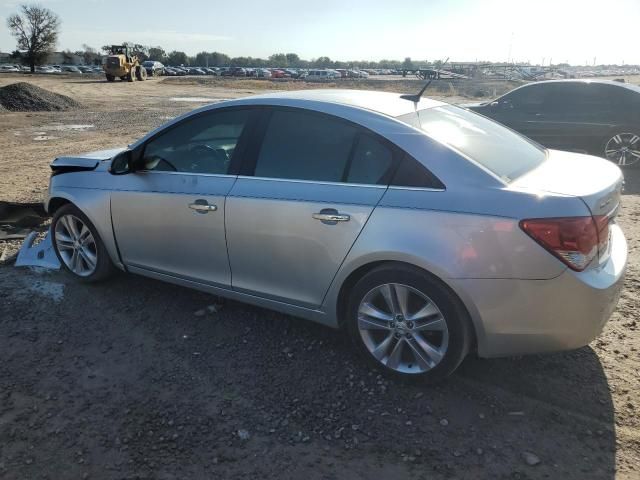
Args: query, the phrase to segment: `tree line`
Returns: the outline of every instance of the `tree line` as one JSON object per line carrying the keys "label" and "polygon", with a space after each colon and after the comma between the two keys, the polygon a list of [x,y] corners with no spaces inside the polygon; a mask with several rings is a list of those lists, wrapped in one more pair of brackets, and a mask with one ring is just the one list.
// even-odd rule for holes
{"label": "tree line", "polygon": [[[354,68],[415,69],[417,64],[408,57],[403,61],[391,60],[369,61],[345,61],[333,60],[326,56],[322,56],[311,60],[305,60],[295,53],[277,53],[265,58],[247,56],[231,57],[224,53],[203,51],[191,56],[184,52],[175,50],[168,52],[160,46],[146,46],[130,42],[123,42],[142,60],[155,60],[167,65],[174,65],[220,67],[226,66],[247,67],[313,68]],[[81,56],[89,56],[96,50],[90,49],[75,53]],[[102,46],[103,53],[108,54],[110,46]],[[429,64],[429,61],[419,62],[420,66]]]}

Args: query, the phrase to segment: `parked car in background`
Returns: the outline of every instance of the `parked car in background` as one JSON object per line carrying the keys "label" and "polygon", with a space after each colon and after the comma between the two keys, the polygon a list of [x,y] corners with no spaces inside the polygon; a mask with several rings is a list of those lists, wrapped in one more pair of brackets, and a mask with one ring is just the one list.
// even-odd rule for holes
{"label": "parked car in background", "polygon": [[272,68],[271,70],[272,78],[283,78],[287,77],[287,73],[284,70],[276,68]]}
{"label": "parked car in background", "polygon": [[61,70],[55,68],[51,66],[39,66],[34,70],[38,73],[50,74],[54,74],[61,73]]}
{"label": "parked car in background", "polygon": [[260,68],[262,69],[257,69],[257,71],[256,73],[258,78],[271,78],[272,76],[272,74],[270,70],[265,68]]}
{"label": "parked car in background", "polygon": [[206,75],[206,72],[202,69],[198,67],[190,67],[188,70],[188,74],[191,75]]}
{"label": "parked car in background", "polygon": [[83,73],[78,67],[74,66],[65,65],[61,67],[61,71],[63,72],[72,73],[82,74]]}
{"label": "parked car in background", "polygon": [[45,207],[52,216],[52,242],[62,266],[78,280],[99,281],[119,269],[251,303],[346,330],[356,348],[372,365],[396,376],[438,379],[451,373],[471,351],[483,358],[580,348],[598,335],[618,302],[627,262],[627,244],[616,221],[623,179],[619,167],[598,157],[545,149],[517,133],[471,111],[432,100],[410,101],[397,94],[365,91],[319,90],[271,94],[217,103],[171,121],[127,148],[56,158]]}
{"label": "parked car in background", "polygon": [[146,70],[148,76],[159,76],[164,75],[165,66],[159,61],[148,60],[142,63],[143,66]]}
{"label": "parked car in background", "polygon": [[8,73],[11,72],[16,73],[21,71],[20,68],[17,67],[13,65],[0,65],[0,72],[4,73]]}
{"label": "parked car in background", "polygon": [[325,69],[320,70],[310,70],[304,78],[308,81],[326,81],[333,80],[341,78],[341,74],[335,70]]}
{"label": "parked car in background", "polygon": [[233,71],[231,68],[227,67],[222,67],[220,71],[221,76],[233,76]]}
{"label": "parked car in background", "polygon": [[369,74],[365,71],[361,70],[348,70],[346,75],[350,78],[368,78]]}
{"label": "parked car in background", "polygon": [[582,152],[603,157],[621,166],[640,165],[640,87],[618,82],[602,80],[571,80],[544,81],[528,84],[511,91],[495,100],[467,107],[506,125],[549,148]]}
{"label": "parked car in background", "polygon": [[239,67],[235,67],[231,68],[231,75],[235,77],[246,77],[246,72],[245,68]]}

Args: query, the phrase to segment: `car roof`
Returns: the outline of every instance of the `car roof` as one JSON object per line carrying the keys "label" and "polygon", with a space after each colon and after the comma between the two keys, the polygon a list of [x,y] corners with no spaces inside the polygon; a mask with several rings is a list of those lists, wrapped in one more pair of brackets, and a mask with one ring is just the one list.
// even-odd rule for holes
{"label": "car roof", "polygon": [[601,84],[610,85],[618,87],[626,88],[636,92],[640,93],[640,86],[635,85],[624,82],[620,82],[612,80],[602,79],[556,79],[552,80],[546,80],[535,82],[529,83],[518,88],[522,88],[529,87],[535,85],[541,85],[555,83],[568,83],[591,84]]}
{"label": "car roof", "polygon": [[334,89],[319,89],[315,90],[304,90],[273,93],[242,98],[243,103],[251,103],[256,100],[296,100],[304,102],[317,102],[330,103],[350,106],[374,111],[392,117],[396,117],[420,110],[445,105],[445,103],[426,98],[421,99],[417,106],[412,101],[401,98],[401,94],[396,93],[362,90]]}

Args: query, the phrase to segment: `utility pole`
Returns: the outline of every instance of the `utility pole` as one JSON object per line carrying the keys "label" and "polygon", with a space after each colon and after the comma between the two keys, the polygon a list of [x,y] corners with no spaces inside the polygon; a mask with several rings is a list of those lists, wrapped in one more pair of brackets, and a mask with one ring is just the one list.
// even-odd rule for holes
{"label": "utility pole", "polygon": [[512,47],[514,35],[514,32],[512,32],[510,37],[509,46],[507,63],[511,63]]}

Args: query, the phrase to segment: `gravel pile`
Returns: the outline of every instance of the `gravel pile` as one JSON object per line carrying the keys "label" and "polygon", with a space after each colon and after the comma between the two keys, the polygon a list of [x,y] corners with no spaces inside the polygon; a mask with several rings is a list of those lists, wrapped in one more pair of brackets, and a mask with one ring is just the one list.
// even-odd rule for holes
{"label": "gravel pile", "polygon": [[7,110],[14,111],[55,111],[66,110],[80,106],[78,102],[69,97],[51,92],[26,82],[18,82],[0,88],[0,106]]}

